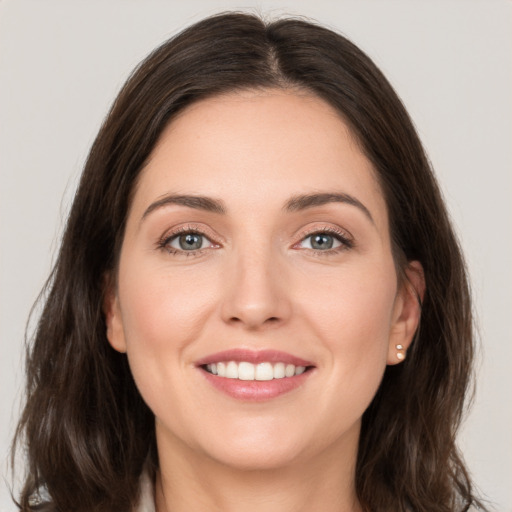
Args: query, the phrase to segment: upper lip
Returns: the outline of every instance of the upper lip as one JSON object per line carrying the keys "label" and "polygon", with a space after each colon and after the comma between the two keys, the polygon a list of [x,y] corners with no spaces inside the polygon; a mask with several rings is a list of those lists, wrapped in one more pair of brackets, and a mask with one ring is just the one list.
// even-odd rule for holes
{"label": "upper lip", "polygon": [[262,350],[256,351],[248,349],[231,349],[208,355],[196,361],[196,365],[200,366],[228,361],[245,362],[256,364],[264,362],[282,362],[286,364],[292,364],[296,366],[314,366],[311,362],[285,352],[273,350]]}

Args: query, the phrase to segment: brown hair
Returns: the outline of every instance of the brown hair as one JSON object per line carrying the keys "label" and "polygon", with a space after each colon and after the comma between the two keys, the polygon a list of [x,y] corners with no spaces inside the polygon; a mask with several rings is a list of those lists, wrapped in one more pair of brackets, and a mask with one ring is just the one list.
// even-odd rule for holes
{"label": "brown hair", "polygon": [[148,455],[157,464],[154,436],[154,418],[135,387],[125,355],[115,352],[107,342],[102,307],[104,277],[115,270],[131,199],[139,173],[166,125],[186,106],[203,98],[232,90],[276,87],[306,89],[335,107],[351,127],[362,148],[374,166],[387,202],[395,257],[399,270],[409,260],[419,260],[423,264],[427,289],[422,306],[421,327],[404,363],[387,368],[381,386],[363,418],[356,472],[356,489],[363,508],[368,511],[462,511],[475,501],[469,477],[455,445],[455,437],[464,408],[473,355],[471,304],[464,263],[435,179],[413,125],[397,95],[373,62],[346,38],[316,24],[299,19],[283,19],[266,24],[259,18],[250,14],[228,13],[208,18],[187,29],[158,48],[134,71],[115,101],[91,149],[68,220],[58,259],[48,282],[46,300],[27,358],[27,400],[14,443],[26,443],[27,474],[18,504],[22,511],[127,511],[137,500],[137,483]]}

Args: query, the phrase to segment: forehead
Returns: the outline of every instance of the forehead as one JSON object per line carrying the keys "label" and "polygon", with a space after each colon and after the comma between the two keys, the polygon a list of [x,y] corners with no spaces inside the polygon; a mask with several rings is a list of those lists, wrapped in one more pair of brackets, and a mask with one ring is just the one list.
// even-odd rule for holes
{"label": "forehead", "polygon": [[326,191],[347,193],[356,197],[367,206],[378,221],[387,223],[385,202],[372,165],[360,148],[349,128],[337,111],[326,102],[310,93],[293,91],[265,90],[229,93],[196,102],[180,113],[164,130],[140,176],[133,207],[139,208],[163,195],[170,193],[195,193],[224,199],[235,210],[242,207],[271,209],[274,203],[281,205],[290,195]]}

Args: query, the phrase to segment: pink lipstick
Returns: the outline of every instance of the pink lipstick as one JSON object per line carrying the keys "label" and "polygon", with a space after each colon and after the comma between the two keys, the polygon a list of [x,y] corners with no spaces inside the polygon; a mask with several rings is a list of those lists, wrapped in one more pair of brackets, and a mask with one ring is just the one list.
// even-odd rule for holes
{"label": "pink lipstick", "polygon": [[311,375],[314,365],[309,361],[287,353],[273,350],[254,351],[243,349],[234,349],[209,355],[197,361],[196,366],[207,380],[211,384],[217,389],[236,399],[250,401],[261,401],[271,399],[293,390],[302,385]]}

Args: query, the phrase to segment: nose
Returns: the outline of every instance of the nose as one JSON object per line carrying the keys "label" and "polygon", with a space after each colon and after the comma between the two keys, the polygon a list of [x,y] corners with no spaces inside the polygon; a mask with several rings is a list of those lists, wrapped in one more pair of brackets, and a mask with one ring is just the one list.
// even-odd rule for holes
{"label": "nose", "polygon": [[269,250],[252,251],[244,250],[234,254],[225,275],[223,299],[221,307],[221,312],[224,322],[234,325],[239,325],[249,330],[256,330],[284,324],[290,316],[292,307],[289,294],[289,288],[286,284],[286,273],[283,267],[283,262],[279,262],[279,258]]}

